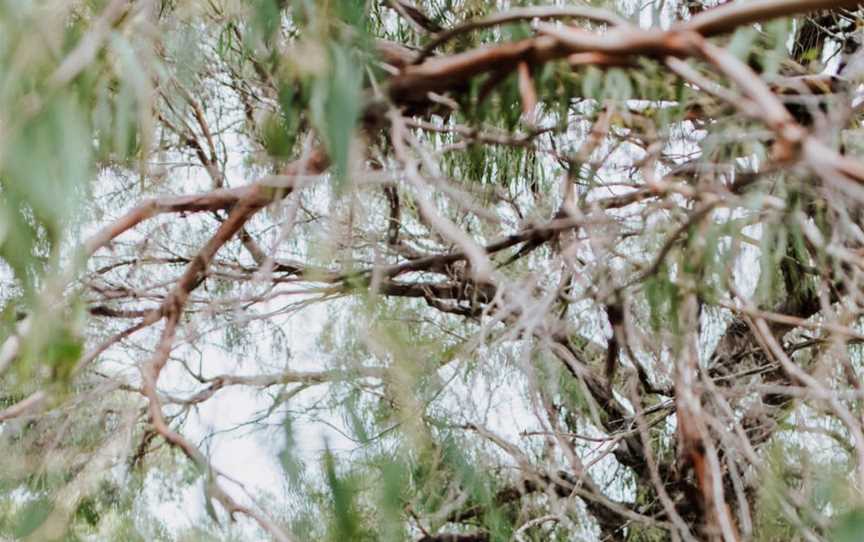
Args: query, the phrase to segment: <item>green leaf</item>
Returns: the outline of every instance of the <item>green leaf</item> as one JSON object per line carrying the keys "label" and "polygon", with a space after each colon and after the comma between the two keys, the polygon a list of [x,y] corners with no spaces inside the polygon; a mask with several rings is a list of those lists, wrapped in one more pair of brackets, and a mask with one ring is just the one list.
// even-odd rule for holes
{"label": "green leaf", "polygon": [[0,199],[0,254],[12,268],[25,289],[31,289],[47,258],[57,246],[64,232],[76,216],[83,189],[91,176],[91,140],[87,123],[78,105],[72,98],[60,97],[46,104],[41,112],[28,119],[9,135],[0,166]]}
{"label": "green leaf", "polygon": [[299,483],[304,466],[298,455],[296,448],[296,439],[294,433],[293,422],[289,413],[283,423],[285,444],[279,455],[280,462],[288,477],[289,481],[295,484]]}
{"label": "green leaf", "polygon": [[264,119],[261,129],[261,138],[265,149],[271,157],[283,159],[291,157],[293,153],[294,145],[296,139],[293,134],[287,128],[285,124],[278,115],[269,115]]}
{"label": "green leaf", "polygon": [[864,539],[864,509],[860,508],[856,508],[840,517],[833,531],[832,540],[835,542],[859,542]]}
{"label": "green leaf", "polygon": [[324,455],[324,468],[327,485],[330,491],[331,501],[334,517],[332,539],[340,541],[356,540],[360,537],[361,529],[361,524],[355,501],[357,489],[350,479],[343,479],[338,476],[333,455],[328,446]]}
{"label": "green leaf", "polygon": [[630,78],[626,72],[621,69],[615,68],[610,70],[606,77],[604,91],[604,95],[612,99],[624,102],[633,96],[633,88]]}
{"label": "green leaf", "polygon": [[255,0],[251,3],[253,9],[251,21],[254,36],[259,39],[265,44],[269,44],[280,27],[281,21],[281,14],[280,3],[275,0]]}
{"label": "green leaf", "polygon": [[366,427],[366,423],[361,415],[361,395],[359,390],[355,388],[350,391],[346,400],[345,407],[346,422],[359,442],[364,443],[368,442],[370,437],[369,432]]}
{"label": "green leaf", "polygon": [[347,175],[351,143],[361,108],[362,68],[345,47],[333,44],[329,49],[330,68],[327,75],[316,80],[313,86],[312,119],[324,141],[333,164],[337,191],[341,188]]}
{"label": "green leaf", "polygon": [[72,374],[74,368],[81,357],[84,349],[82,340],[78,337],[74,335],[68,329],[63,328],[51,337],[50,341],[45,348],[44,357],[45,363],[52,368],[53,377],[58,381],[63,382],[68,382]]}
{"label": "green leaf", "polygon": [[407,474],[403,465],[397,461],[388,461],[382,466],[381,491],[379,502],[383,520],[381,528],[383,540],[395,542],[405,540],[406,536],[402,521],[403,504],[402,494],[407,482]]}
{"label": "green leaf", "polygon": [[737,30],[734,34],[727,48],[728,51],[738,58],[745,61],[753,49],[753,45],[758,35],[756,29],[748,25]]}
{"label": "green leaf", "polygon": [[582,79],[582,93],[584,97],[597,99],[601,98],[601,92],[603,84],[603,72],[597,68],[592,66],[587,68],[585,74]]}
{"label": "green leaf", "polygon": [[16,539],[24,538],[40,527],[45,521],[53,509],[53,503],[46,498],[42,497],[27,503],[17,515],[14,530],[14,535]]}

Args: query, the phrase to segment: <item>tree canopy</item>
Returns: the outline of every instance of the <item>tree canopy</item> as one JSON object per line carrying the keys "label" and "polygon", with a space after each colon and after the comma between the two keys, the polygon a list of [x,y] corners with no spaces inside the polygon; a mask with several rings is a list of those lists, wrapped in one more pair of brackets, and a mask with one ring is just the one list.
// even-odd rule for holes
{"label": "tree canopy", "polygon": [[858,0],[493,0],[0,0],[0,538],[30,540],[310,540],[427,542],[857,540],[864,538],[864,224],[864,14]]}

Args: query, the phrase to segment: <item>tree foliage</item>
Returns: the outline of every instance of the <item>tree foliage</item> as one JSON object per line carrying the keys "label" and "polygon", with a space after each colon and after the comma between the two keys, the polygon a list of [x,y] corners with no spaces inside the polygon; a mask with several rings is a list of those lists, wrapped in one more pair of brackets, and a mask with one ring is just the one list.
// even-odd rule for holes
{"label": "tree foliage", "polygon": [[[0,538],[35,540],[344,540],[448,542],[571,540],[859,540],[864,534],[864,395],[861,381],[864,161],[861,141],[864,17],[857,0],[703,0],[554,2],[449,0],[144,0],[0,1],[0,382]],[[276,473],[262,486],[237,475],[257,470]]]}

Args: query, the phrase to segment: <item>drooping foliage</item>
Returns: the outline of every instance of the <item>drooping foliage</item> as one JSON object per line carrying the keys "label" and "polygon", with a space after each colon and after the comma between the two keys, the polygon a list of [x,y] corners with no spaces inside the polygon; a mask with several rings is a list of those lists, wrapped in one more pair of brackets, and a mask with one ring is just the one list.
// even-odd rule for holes
{"label": "drooping foliage", "polygon": [[818,0],[542,2],[458,0],[0,1],[0,538],[35,540],[296,540],[464,542],[566,540],[857,540],[864,535],[864,440],[861,343],[864,157],[860,134],[864,53],[859,2]]}

